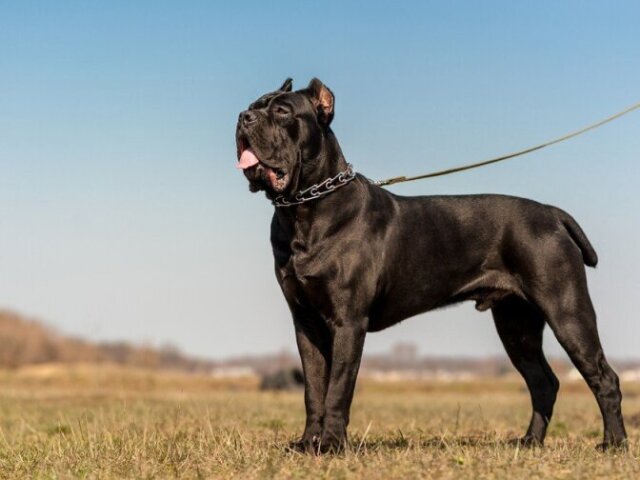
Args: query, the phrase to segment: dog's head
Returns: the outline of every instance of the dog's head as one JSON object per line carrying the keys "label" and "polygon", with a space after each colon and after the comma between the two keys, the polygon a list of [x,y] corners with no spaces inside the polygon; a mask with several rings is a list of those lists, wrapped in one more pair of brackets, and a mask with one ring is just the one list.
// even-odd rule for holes
{"label": "dog's head", "polygon": [[250,105],[248,109],[240,113],[237,125],[236,134],[238,161],[237,167],[242,169],[250,184],[250,190],[254,192],[264,190],[271,197],[292,192],[298,187],[300,174],[303,164],[308,165],[317,161],[325,140],[330,132],[329,125],[334,115],[334,95],[319,79],[313,79],[305,89],[292,92],[292,80],[288,78],[278,90],[264,95]]}

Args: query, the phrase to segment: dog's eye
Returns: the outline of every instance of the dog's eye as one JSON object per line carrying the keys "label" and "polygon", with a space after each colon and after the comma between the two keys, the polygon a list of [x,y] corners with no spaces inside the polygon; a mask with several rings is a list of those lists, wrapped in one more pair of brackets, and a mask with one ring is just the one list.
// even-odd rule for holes
{"label": "dog's eye", "polygon": [[276,105],[273,110],[275,114],[276,115],[280,117],[285,117],[290,115],[290,113],[289,109],[283,106],[279,105]]}

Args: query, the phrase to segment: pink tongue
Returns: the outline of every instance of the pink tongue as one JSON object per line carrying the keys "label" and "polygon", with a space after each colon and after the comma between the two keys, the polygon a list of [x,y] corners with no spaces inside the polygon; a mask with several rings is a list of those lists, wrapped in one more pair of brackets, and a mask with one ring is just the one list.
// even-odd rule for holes
{"label": "pink tongue", "polygon": [[243,170],[251,167],[259,163],[258,159],[253,152],[249,149],[245,149],[242,153],[238,163],[237,162],[236,168],[243,169]]}

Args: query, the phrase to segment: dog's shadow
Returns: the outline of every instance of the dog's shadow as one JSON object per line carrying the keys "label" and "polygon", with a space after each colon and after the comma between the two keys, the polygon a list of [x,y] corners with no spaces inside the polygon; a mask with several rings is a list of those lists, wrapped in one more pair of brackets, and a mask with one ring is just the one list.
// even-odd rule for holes
{"label": "dog's shadow", "polygon": [[351,444],[357,446],[359,450],[366,450],[370,451],[381,450],[405,450],[413,448],[418,448],[448,450],[458,448],[528,448],[537,447],[538,445],[525,442],[519,438],[512,438],[504,439],[492,437],[474,436],[438,437],[434,436],[417,440],[403,437],[372,439],[368,439],[363,442],[354,439]]}
{"label": "dog's shadow", "polygon": [[499,446],[509,444],[504,440],[483,438],[470,436],[464,436],[462,437],[452,437],[448,438],[436,437],[425,438],[418,441],[402,438],[374,440],[370,442],[365,440],[365,445],[372,448],[405,449],[413,445],[423,447],[444,449],[448,449],[454,447],[476,447]]}
{"label": "dog's shadow", "polygon": [[[516,438],[510,439],[500,439],[477,436],[445,437],[436,437],[422,438],[418,440],[402,436],[396,437],[362,439],[356,436],[351,439],[346,449],[342,449],[338,454],[343,455],[349,452],[358,454],[368,452],[370,453],[378,451],[391,450],[404,451],[412,449],[429,449],[448,450],[462,448],[498,448],[502,447],[511,448],[526,448],[536,446],[523,443],[521,439]],[[294,442],[289,442],[285,448],[287,452],[303,453],[299,445]]]}

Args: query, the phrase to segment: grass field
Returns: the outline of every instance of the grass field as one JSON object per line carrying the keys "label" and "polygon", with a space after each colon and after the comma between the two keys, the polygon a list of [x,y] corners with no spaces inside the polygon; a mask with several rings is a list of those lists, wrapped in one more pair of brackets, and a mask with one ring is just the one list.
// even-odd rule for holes
{"label": "grass field", "polygon": [[529,398],[518,382],[506,381],[442,384],[385,385],[362,381],[357,390],[352,417],[350,450],[338,456],[314,457],[287,451],[287,443],[301,432],[304,415],[301,393],[260,393],[251,381],[226,383],[207,378],[102,368],[54,369],[0,374],[0,477],[5,478],[307,478],[582,478],[640,478],[640,387],[625,384],[624,409],[632,447],[626,452],[599,453],[593,448],[601,439],[601,421],[594,399],[580,384],[567,384],[562,388],[545,449],[520,450],[504,442],[523,433],[529,417]]}

